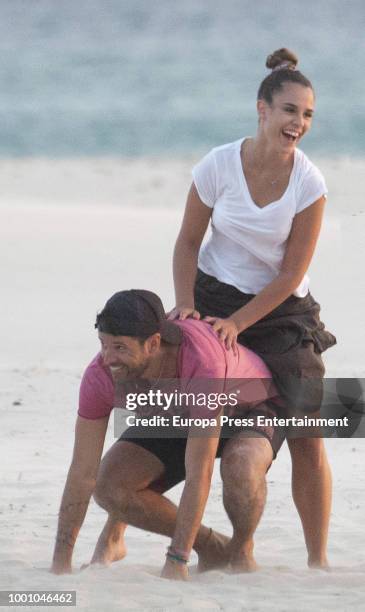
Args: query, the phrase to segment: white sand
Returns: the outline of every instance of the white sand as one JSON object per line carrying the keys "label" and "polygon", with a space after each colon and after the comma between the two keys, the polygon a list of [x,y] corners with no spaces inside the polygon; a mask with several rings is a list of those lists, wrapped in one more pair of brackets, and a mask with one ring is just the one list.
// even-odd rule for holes
{"label": "white sand", "polygon": [[[76,569],[89,559],[105,514],[92,502],[75,550],[75,574],[56,578],[48,572],[55,534],[58,508],[72,449],[79,380],[83,369],[98,348],[93,327],[95,313],[115,290],[131,287],[149,288],[160,294],[167,308],[173,304],[171,256],[190,179],[191,161],[144,160],[132,161],[115,160],[73,161],[1,161],[2,195],[0,235],[2,336],[0,369],[2,396],[1,480],[2,490],[0,538],[0,589],[77,589],[78,609],[141,610],[203,609],[216,610],[363,610],[365,603],[365,538],[362,520],[365,502],[364,477],[365,444],[363,439],[326,441],[334,476],[334,498],[329,551],[333,569],[330,574],[306,569],[303,538],[290,493],[290,461],[286,447],[282,450],[269,475],[269,495],[266,510],[256,536],[257,559],[262,569],[253,575],[233,576],[218,571],[199,576],[193,572],[190,584],[172,583],[158,578],[167,539],[130,528],[127,532],[128,557],[110,568],[92,567],[81,573]],[[326,354],[327,376],[365,376],[365,334],[362,319],[365,303],[365,282],[359,266],[364,259],[365,211],[360,197],[365,164],[360,161],[321,161],[331,193],[319,247],[311,270],[312,292],[322,305],[322,315],[329,329],[337,335],[339,345]],[[222,507],[219,475],[216,471],[204,522],[226,533],[231,531]],[[106,448],[113,442],[111,420]],[[178,501],[181,486],[172,491],[171,496]]]}

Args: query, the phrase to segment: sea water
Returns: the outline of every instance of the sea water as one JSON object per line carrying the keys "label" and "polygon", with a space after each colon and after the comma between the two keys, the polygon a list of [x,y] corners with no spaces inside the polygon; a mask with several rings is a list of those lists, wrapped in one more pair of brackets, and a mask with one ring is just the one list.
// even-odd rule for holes
{"label": "sea water", "polygon": [[1,123],[0,156],[8,157],[178,156],[203,152],[214,146],[255,132],[257,122],[255,104],[258,85],[268,72],[264,67],[266,56],[278,47],[287,46],[299,54],[301,70],[312,80],[317,96],[317,105],[313,128],[303,143],[305,152],[327,156],[362,156],[364,152],[364,116],[365,82],[363,77],[365,41],[365,3],[361,0],[286,0],[255,2],[251,0],[154,0],[0,0],[0,119]]}

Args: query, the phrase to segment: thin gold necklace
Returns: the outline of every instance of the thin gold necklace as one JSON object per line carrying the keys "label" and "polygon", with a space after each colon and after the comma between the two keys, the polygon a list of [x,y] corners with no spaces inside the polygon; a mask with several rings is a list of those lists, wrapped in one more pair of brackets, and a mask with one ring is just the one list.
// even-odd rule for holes
{"label": "thin gold necklace", "polygon": [[[251,157],[251,167],[255,167],[254,156],[253,145],[248,147],[250,154],[248,157]],[[269,179],[266,180],[273,186],[276,184],[283,175],[283,172],[273,180]]]}

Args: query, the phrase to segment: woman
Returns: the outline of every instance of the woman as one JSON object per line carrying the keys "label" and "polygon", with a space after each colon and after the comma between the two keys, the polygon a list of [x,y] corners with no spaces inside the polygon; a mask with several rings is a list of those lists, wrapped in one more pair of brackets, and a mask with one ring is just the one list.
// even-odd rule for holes
{"label": "woman", "polygon": [[[267,58],[266,67],[272,70],[260,85],[257,98],[258,128],[256,136],[242,139],[214,149],[193,169],[193,182],[188,197],[185,214],[174,252],[174,273],[176,304],[169,318],[203,317],[210,322],[228,348],[235,347],[237,341],[258,353],[270,368],[284,401],[287,414],[315,414],[321,405],[324,368],[320,353],[336,343],[334,336],[325,330],[319,318],[319,306],[308,291],[309,278],[306,273],[314,252],[320,230],[327,190],[321,172],[296,146],[311,127],[314,108],[314,92],[310,82],[296,67],[298,60],[293,52],[281,48]],[[326,549],[331,499],[331,476],[322,439],[318,438],[288,438],[293,467],[293,497],[302,521],[307,548],[309,566],[327,567]],[[212,233],[209,239],[202,247],[202,241],[210,221]]]}

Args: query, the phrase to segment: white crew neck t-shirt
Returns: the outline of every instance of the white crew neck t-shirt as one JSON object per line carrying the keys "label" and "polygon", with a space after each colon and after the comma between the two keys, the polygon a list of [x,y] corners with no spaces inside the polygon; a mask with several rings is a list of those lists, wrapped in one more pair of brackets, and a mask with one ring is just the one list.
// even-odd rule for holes
{"label": "white crew neck t-shirt", "polygon": [[[252,199],[242,169],[240,151],[244,139],[242,139],[212,149],[192,170],[194,183],[200,198],[204,204],[213,209],[211,220],[211,234],[207,242],[202,245],[199,255],[198,265],[201,270],[223,282],[234,286],[244,293],[257,294],[278,275],[285,252],[286,245],[294,216],[312,204],[322,196],[328,194],[324,178],[318,169],[301,150],[296,148],[294,162],[287,189],[281,198],[261,208],[256,205]],[[309,278],[306,274],[294,292],[296,297],[305,297],[308,292]]]}

